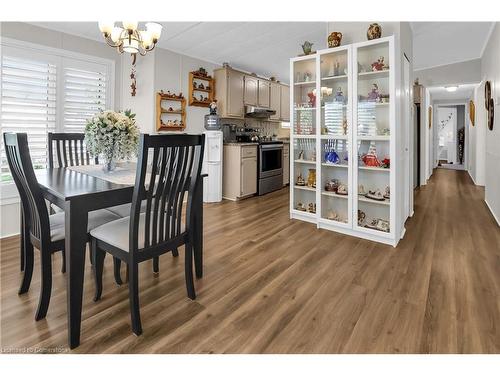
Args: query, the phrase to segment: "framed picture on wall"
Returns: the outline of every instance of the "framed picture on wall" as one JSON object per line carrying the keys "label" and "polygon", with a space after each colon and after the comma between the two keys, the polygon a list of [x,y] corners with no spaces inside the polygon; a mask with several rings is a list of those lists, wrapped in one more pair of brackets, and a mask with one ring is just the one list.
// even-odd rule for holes
{"label": "framed picture on wall", "polygon": [[429,130],[432,126],[432,108],[430,105],[428,108],[428,116]]}
{"label": "framed picture on wall", "polygon": [[475,126],[475,104],[473,100],[470,100],[469,103],[469,113],[470,121],[472,126]]}

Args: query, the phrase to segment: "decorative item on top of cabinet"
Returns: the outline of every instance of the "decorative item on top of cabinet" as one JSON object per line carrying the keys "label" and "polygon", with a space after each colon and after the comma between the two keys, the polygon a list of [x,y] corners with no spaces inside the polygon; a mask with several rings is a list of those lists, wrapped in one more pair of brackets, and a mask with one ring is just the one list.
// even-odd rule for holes
{"label": "decorative item on top of cabinet", "polygon": [[181,93],[177,95],[172,93],[169,91],[165,92],[162,90],[156,94],[156,107],[157,127],[157,131],[183,131],[186,126],[186,111],[185,113],[186,100]]}
{"label": "decorative item on top of cabinet", "polygon": [[314,53],[316,53],[312,51],[312,47],[314,43],[308,42],[310,41],[305,41],[301,46],[304,53],[303,55],[309,55]]}
{"label": "decorative item on top of cabinet", "polygon": [[337,47],[341,45],[342,36],[343,36],[341,32],[332,32],[328,37],[328,47],[331,48]]}
{"label": "decorative item on top of cabinet", "polygon": [[371,23],[367,31],[367,39],[370,40],[381,38],[382,33],[382,29],[380,25],[377,23]]}
{"label": "decorative item on top of cabinet", "polygon": [[199,71],[194,71],[189,73],[189,106],[209,107],[210,103],[214,101],[215,97],[215,83],[213,78],[209,76],[204,68],[199,68]]}

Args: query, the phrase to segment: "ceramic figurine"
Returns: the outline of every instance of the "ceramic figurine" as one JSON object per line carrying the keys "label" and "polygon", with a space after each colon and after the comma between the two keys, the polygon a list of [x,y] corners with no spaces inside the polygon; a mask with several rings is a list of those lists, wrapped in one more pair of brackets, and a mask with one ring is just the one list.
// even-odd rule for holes
{"label": "ceramic figurine", "polygon": [[307,211],[306,207],[305,206],[302,202],[299,202],[296,207],[297,210],[302,211]]}
{"label": "ceramic figurine", "polygon": [[204,85],[202,84],[204,83],[200,83],[198,86],[199,89],[205,89]]}
{"label": "ceramic figurine", "polygon": [[308,82],[312,80],[312,74],[310,72],[306,72],[305,74],[304,72],[304,77],[303,81],[306,82]]}
{"label": "ceramic figurine", "polygon": [[314,92],[310,92],[306,94],[309,98],[309,104],[314,107],[316,102],[316,94],[315,96]]}
{"label": "ceramic figurine", "polygon": [[345,98],[343,94],[341,86],[340,88],[339,86],[336,92],[335,101],[335,102],[339,102],[343,103],[345,102]]}
{"label": "ceramic figurine", "polygon": [[193,82],[193,88],[196,89],[197,88],[197,84],[194,80]]}
{"label": "ceramic figurine", "polygon": [[388,168],[386,169],[390,168],[390,159],[386,157],[386,158],[383,159],[381,165],[384,168]]}
{"label": "ceramic figurine", "polygon": [[309,170],[307,181],[307,186],[313,188],[317,187],[316,186],[316,169],[309,169],[308,172]]}
{"label": "ceramic figurine", "polygon": [[302,44],[302,48],[305,56],[311,54],[312,50],[313,43],[309,42],[310,41],[305,41],[303,45]]}
{"label": "ceramic figurine", "polygon": [[366,217],[366,215],[363,211],[359,210],[358,211],[358,226],[364,226]]}
{"label": "ceramic figurine", "polygon": [[209,106],[210,115],[217,115],[217,103],[216,101],[212,101]]}
{"label": "ceramic figurine", "polygon": [[372,23],[369,27],[367,31],[367,39],[370,40],[377,39],[381,37],[382,31],[381,26],[377,23]]}
{"label": "ceramic figurine", "polygon": [[309,203],[308,208],[308,212],[312,213],[316,213],[316,203]]}
{"label": "ceramic figurine", "polygon": [[200,94],[200,98],[199,101],[204,101],[204,96]]}
{"label": "ceramic figurine", "polygon": [[368,98],[367,96],[368,101],[379,102],[380,102],[381,98],[379,91],[378,86],[375,82],[372,87],[372,89],[370,93],[368,93]]}
{"label": "ceramic figurine", "polygon": [[366,194],[366,192],[364,188],[364,185],[360,184],[358,188],[358,195],[365,196]]}
{"label": "ceramic figurine", "polygon": [[384,57],[380,55],[379,59],[371,64],[372,70],[373,71],[380,71],[388,69],[388,68],[384,62]]}
{"label": "ceramic figurine", "polygon": [[342,127],[343,131],[343,135],[347,135],[348,125],[347,120],[345,117],[343,120]]}
{"label": "ceramic figurine", "polygon": [[390,188],[388,185],[385,190],[384,197],[384,198],[389,199],[390,199]]}
{"label": "ceramic figurine", "polygon": [[332,179],[329,181],[325,184],[325,191],[332,192],[336,192],[338,189],[339,183],[340,185],[339,180],[335,179]]}
{"label": "ceramic figurine", "polygon": [[378,201],[384,201],[385,199],[381,192],[378,189],[374,191],[370,190],[369,191],[365,196],[370,199]]}
{"label": "ceramic figurine", "polygon": [[299,174],[297,178],[297,180],[296,185],[299,186],[305,186],[305,181],[301,174]]}
{"label": "ceramic figurine", "polygon": [[340,46],[342,38],[342,33],[340,32],[332,32],[328,37],[328,47],[331,48],[332,48]]}
{"label": "ceramic figurine", "polygon": [[301,149],[298,155],[298,160],[304,160],[304,151],[302,150]]}
{"label": "ceramic figurine", "polygon": [[389,221],[383,219],[377,218],[379,219],[374,219],[368,224],[366,224],[366,227],[373,229],[374,229],[385,232],[389,232],[390,230],[390,226]]}
{"label": "ceramic figurine", "polygon": [[341,195],[348,195],[348,188],[346,184],[339,184],[338,189],[337,188],[336,194]]}
{"label": "ceramic figurine", "polygon": [[363,156],[361,158],[365,166],[372,167],[379,167],[382,165],[381,164],[377,157],[375,145],[371,142],[370,147],[368,153]]}

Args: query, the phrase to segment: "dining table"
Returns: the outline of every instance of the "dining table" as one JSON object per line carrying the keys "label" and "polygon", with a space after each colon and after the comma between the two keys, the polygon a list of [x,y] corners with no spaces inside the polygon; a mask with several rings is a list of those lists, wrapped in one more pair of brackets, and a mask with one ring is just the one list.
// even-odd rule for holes
{"label": "dining table", "polygon": [[[63,209],[65,214],[65,239],[67,292],[67,314],[68,344],[71,349],[78,347],[80,343],[82,304],[86,248],[88,240],[87,228],[89,212],[132,202],[136,169],[134,164],[120,168],[119,172],[106,174],[102,170],[102,166],[97,165],[93,166],[57,168],[37,170],[35,174],[44,197],[48,201]],[[201,278],[203,273],[203,180],[204,174],[197,185],[193,197],[193,203],[195,207],[192,224],[195,235],[193,246],[196,278]],[[26,228],[22,228],[21,233],[27,233]]]}

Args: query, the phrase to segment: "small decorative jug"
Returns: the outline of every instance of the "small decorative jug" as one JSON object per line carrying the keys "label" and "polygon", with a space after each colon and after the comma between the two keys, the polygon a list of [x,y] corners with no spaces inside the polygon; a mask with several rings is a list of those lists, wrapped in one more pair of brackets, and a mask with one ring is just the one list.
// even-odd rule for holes
{"label": "small decorative jug", "polygon": [[312,50],[313,43],[309,42],[310,41],[305,41],[303,45],[302,44],[302,48],[305,56],[311,54]]}
{"label": "small decorative jug", "polygon": [[328,47],[331,48],[337,47],[341,45],[342,35],[342,33],[340,32],[332,32],[328,37]]}
{"label": "small decorative jug", "polygon": [[370,40],[377,39],[381,37],[382,30],[381,26],[377,23],[372,23],[369,27],[367,31],[367,39]]}

